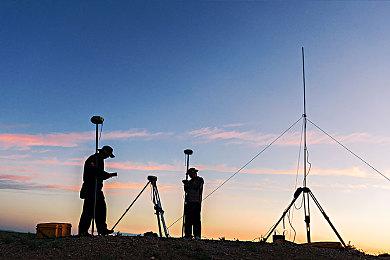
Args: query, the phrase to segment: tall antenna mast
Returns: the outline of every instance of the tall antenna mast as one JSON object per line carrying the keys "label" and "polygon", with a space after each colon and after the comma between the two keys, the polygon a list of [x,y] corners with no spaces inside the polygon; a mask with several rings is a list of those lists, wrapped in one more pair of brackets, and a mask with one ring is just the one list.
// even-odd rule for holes
{"label": "tall antenna mast", "polygon": [[[303,88],[303,113],[304,135],[304,172],[303,187],[306,188],[307,186],[307,132],[307,125],[306,104],[306,95],[305,74],[304,49],[304,47],[302,47],[302,66]],[[311,242],[310,229],[310,212],[309,199],[309,195],[308,193],[304,191],[303,194],[304,210],[306,227],[307,237],[307,242],[309,243]]]}
{"label": "tall antenna mast", "polygon": [[285,217],[300,195],[301,193],[303,197],[303,203],[305,218],[304,220],[306,224],[307,242],[311,244],[310,223],[310,208],[309,201],[310,197],[311,197],[323,216],[337,236],[344,247],[348,247],[347,246],[334,226],[314,195],[311,191],[307,186],[307,179],[308,171],[307,166],[308,162],[307,139],[307,125],[306,102],[306,96],[305,73],[304,51],[304,47],[302,47],[302,66],[303,88],[303,116],[302,114],[303,122],[304,146],[304,154],[303,158],[304,162],[304,170],[303,187],[300,187],[295,191],[293,200],[285,210],[282,215],[277,222],[269,231],[262,240],[264,243],[270,237],[276,228],[279,224]]}

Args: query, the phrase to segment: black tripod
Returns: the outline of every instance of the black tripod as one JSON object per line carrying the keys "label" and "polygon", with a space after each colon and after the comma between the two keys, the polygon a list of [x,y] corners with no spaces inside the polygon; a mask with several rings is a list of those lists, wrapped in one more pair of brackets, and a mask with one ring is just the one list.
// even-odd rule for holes
{"label": "black tripod", "polygon": [[[300,195],[303,191],[304,201],[307,199],[307,203],[310,195],[314,202],[337,236],[344,247],[346,247],[345,243],[336,229],[323,209],[314,195],[309,188],[305,187],[300,187],[295,191],[293,200],[292,201],[283,213],[281,217],[273,227],[266,235],[262,240],[264,242],[268,241],[267,240],[271,235],[279,224],[284,218]],[[310,214],[306,214],[310,211],[308,211],[305,206],[305,220],[307,228],[307,233],[308,243],[312,242],[311,241],[310,234]]]}
{"label": "black tripod", "polygon": [[155,176],[148,176],[147,179],[148,181],[141,191],[132,202],[112,228],[113,231],[115,228],[122,219],[130,209],[143,192],[149,184],[151,184],[152,190],[152,201],[154,205],[155,213],[157,217],[157,221],[159,230],[159,234],[161,238],[162,236],[162,228],[166,237],[169,237],[168,229],[167,229],[164,217],[164,212],[162,208],[161,202],[156,182],[157,182],[157,177]]}

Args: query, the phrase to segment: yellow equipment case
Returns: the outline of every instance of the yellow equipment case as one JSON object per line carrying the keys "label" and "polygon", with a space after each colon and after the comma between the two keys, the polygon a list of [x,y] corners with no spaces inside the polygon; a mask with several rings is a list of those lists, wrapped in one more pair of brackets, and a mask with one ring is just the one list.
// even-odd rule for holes
{"label": "yellow equipment case", "polygon": [[69,223],[38,223],[36,229],[36,234],[37,238],[54,238],[67,237],[71,235],[71,226],[73,226]]}

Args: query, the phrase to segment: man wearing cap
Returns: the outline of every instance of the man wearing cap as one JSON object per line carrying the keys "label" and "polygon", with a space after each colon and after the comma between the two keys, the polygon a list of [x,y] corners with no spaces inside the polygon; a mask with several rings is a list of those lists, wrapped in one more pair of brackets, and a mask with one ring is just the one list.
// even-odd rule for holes
{"label": "man wearing cap", "polygon": [[98,153],[91,155],[84,163],[83,184],[80,193],[80,198],[84,200],[83,210],[80,218],[79,227],[79,236],[91,236],[88,232],[92,219],[94,216],[94,207],[95,209],[95,218],[98,234],[103,235],[107,235],[113,233],[113,230],[108,230],[106,222],[106,205],[104,196],[102,191],[103,181],[112,177],[117,176],[117,172],[111,173],[104,171],[104,160],[108,158],[114,158],[113,149],[109,146],[104,146],[100,149],[98,149]]}
{"label": "man wearing cap", "polygon": [[183,180],[184,188],[185,194],[186,192],[185,201],[184,215],[185,221],[185,226],[184,228],[185,238],[192,238],[192,232],[195,239],[201,239],[201,207],[203,187],[204,182],[203,178],[197,176],[198,170],[194,168],[190,168],[187,172],[191,180]]}

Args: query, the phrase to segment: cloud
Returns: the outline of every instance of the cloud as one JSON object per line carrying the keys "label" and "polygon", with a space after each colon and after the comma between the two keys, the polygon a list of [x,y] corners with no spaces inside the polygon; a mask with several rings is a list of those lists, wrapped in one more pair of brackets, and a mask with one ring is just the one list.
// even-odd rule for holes
{"label": "cloud", "polygon": [[[240,144],[245,144],[264,145],[269,143],[279,135],[273,134],[268,134],[260,133],[252,131],[245,131],[227,130],[215,127],[207,127],[190,131],[189,135],[194,138],[209,142],[216,141],[228,141],[229,143]],[[282,144],[287,145],[299,145],[300,139],[300,133],[285,134],[285,136]],[[281,144],[280,142],[277,144]]]}
{"label": "cloud", "polygon": [[19,174],[25,174],[32,175],[37,173],[37,170],[33,168],[30,166],[22,166],[8,165],[4,164],[0,166],[1,173],[14,174],[14,173]]}
{"label": "cloud", "polygon": [[244,123],[230,123],[232,124],[227,124],[223,125],[223,128],[234,128],[241,127],[245,125]]}
{"label": "cloud", "polygon": [[79,187],[78,186],[64,185],[54,185],[56,184],[50,185],[42,184],[31,182],[26,182],[18,180],[2,179],[0,179],[0,189],[22,190],[41,190],[39,191],[53,189],[57,190],[74,191],[78,191]]}
{"label": "cloud", "polygon": [[46,159],[33,160],[29,161],[33,164],[44,165],[53,165],[72,166],[81,166],[85,163],[84,162],[83,158],[73,158],[66,160],[59,160],[56,158],[44,158]]}
{"label": "cloud", "polygon": [[[146,184],[146,183],[126,182],[127,183],[119,182],[110,182],[104,184],[104,189],[107,190],[141,190]],[[173,186],[164,184],[165,185],[158,184],[158,187],[159,191],[168,191],[173,189]]]}
{"label": "cloud", "polygon": [[[144,163],[127,161],[123,162],[117,162],[109,161],[105,163],[106,167],[107,168],[119,170],[147,171],[182,171],[183,169],[182,165],[166,164],[162,164],[154,162],[150,162]],[[31,164],[44,165],[51,165],[72,166],[83,166],[84,162],[84,158],[74,158],[67,160],[60,160],[56,158],[44,158],[46,159],[34,160],[29,161]]]}
{"label": "cloud", "polygon": [[23,128],[27,128],[31,125],[27,124],[4,124],[0,123],[0,128],[4,130],[19,129]]}
{"label": "cloud", "polygon": [[0,160],[19,160],[24,159],[32,157],[31,156],[27,154],[12,154],[10,155],[2,155],[0,156]]}
{"label": "cloud", "polygon": [[[4,148],[18,147],[19,148],[27,148],[37,146],[65,147],[76,147],[81,143],[94,140],[94,132],[73,132],[71,133],[60,133],[38,134],[0,134],[0,146]],[[129,130],[125,131],[116,131],[106,132],[104,135],[105,140],[114,140],[142,138],[143,139],[151,139],[170,135],[170,133],[164,133],[160,132],[156,133],[151,133],[145,130]]]}
{"label": "cloud", "polygon": [[144,164],[146,163],[141,163],[126,161],[128,162],[109,162],[108,161],[107,166],[114,169],[123,170],[128,170],[149,171],[182,171],[183,167],[178,165],[166,164],[162,164],[151,162]]}
{"label": "cloud", "polygon": [[[207,142],[224,141],[230,144],[247,144],[259,146],[268,144],[279,136],[279,134],[269,134],[253,131],[239,131],[227,130],[223,128],[213,127],[206,127],[204,128],[196,129],[189,132],[189,135],[194,138]],[[345,144],[354,143],[383,144],[390,144],[390,137],[382,136],[375,136],[368,133],[353,133],[349,134],[334,134],[333,137],[341,142]],[[315,131],[307,131],[307,141],[311,144],[334,144],[334,141],[322,133]],[[301,138],[301,132],[291,132],[286,134],[275,143],[275,145],[282,145],[286,146],[291,145],[299,145]]]}
{"label": "cloud", "polygon": [[[8,175],[0,175],[0,189],[23,190],[41,190],[39,191],[48,190],[59,190],[73,192],[79,192],[81,185],[51,184],[42,184],[34,182],[30,182],[32,178],[28,176]],[[133,190],[140,190],[144,187],[146,183],[126,182],[106,182],[104,185],[104,189],[108,191]],[[164,191],[168,191],[173,189],[173,186],[164,184],[164,185],[159,184],[159,190]]]}
{"label": "cloud", "polygon": [[[124,162],[107,162],[105,166],[109,169],[131,171],[148,171],[171,172],[179,172],[183,171],[183,166],[180,164],[165,164],[154,162],[143,163],[139,162],[126,161]],[[346,176],[362,178],[368,178],[374,175],[370,172],[364,171],[359,165],[346,168],[327,168],[313,167],[310,171],[310,175],[323,176]],[[260,175],[296,175],[296,168],[279,169],[265,168],[248,168],[243,169],[240,173]],[[77,166],[83,166],[83,158],[75,158],[65,161],[61,161],[55,158],[48,158],[50,159],[36,160],[31,162],[31,164],[48,165]],[[225,173],[235,173],[240,167],[235,167],[224,164],[206,165],[202,164],[193,165],[201,171],[205,171]],[[4,166],[9,170],[28,173],[29,169],[22,167],[10,167]],[[301,168],[299,174],[303,171]]]}
{"label": "cloud", "polygon": [[[367,178],[374,175],[367,172],[356,166],[346,168],[325,168],[313,167],[310,171],[309,175],[324,176],[346,176],[362,178]],[[267,175],[296,175],[296,169],[290,168],[292,169],[280,169],[258,168],[246,168],[239,172],[244,174]],[[235,173],[238,169],[237,167],[233,167],[222,164],[217,165],[198,165],[197,168],[202,171],[208,171],[226,173]],[[302,170],[300,170],[298,174],[302,174]]]}
{"label": "cloud", "polygon": [[4,180],[19,181],[27,181],[32,179],[32,177],[30,176],[10,175],[12,174],[1,174],[0,176],[0,180]]}

